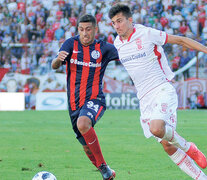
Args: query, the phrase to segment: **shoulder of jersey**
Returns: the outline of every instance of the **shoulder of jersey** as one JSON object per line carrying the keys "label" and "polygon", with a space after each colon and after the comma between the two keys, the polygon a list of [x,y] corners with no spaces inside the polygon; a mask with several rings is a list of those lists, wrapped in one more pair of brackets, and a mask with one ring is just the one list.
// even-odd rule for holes
{"label": "shoulder of jersey", "polygon": [[133,26],[137,29],[142,28],[147,28],[147,27],[141,24],[136,24]]}
{"label": "shoulder of jersey", "polygon": [[143,25],[139,24],[135,24],[134,27],[136,30],[135,31],[135,35],[131,37],[133,38],[131,39],[136,39],[139,35],[139,38],[141,34],[142,35],[148,33],[150,27],[147,27]]}
{"label": "shoulder of jersey", "polygon": [[75,35],[74,37],[71,37],[65,40],[65,42],[71,43],[72,42],[75,40],[79,40],[78,39]]}
{"label": "shoulder of jersey", "polygon": [[113,45],[103,40],[97,40],[95,41],[103,47],[104,45],[104,47],[108,47],[111,46],[109,47],[113,46]]}
{"label": "shoulder of jersey", "polygon": [[78,41],[78,35],[74,36],[73,36],[65,40],[68,41],[74,41],[74,40]]}
{"label": "shoulder of jersey", "polygon": [[78,40],[79,38],[79,36],[77,35],[76,36],[72,36],[71,38],[68,39]]}
{"label": "shoulder of jersey", "polygon": [[106,44],[106,41],[100,40],[101,39],[96,39],[96,43],[101,44]]}
{"label": "shoulder of jersey", "polygon": [[75,36],[71,37],[65,40],[64,44],[70,47],[74,47],[73,46],[74,41],[78,41],[78,36]]}

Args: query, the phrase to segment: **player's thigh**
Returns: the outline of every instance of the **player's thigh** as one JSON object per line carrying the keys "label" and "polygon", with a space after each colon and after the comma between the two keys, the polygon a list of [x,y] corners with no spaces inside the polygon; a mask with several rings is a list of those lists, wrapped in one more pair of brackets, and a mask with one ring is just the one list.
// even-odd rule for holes
{"label": "player's thigh", "polygon": [[154,120],[162,120],[174,127],[176,127],[177,118],[177,114],[176,112],[178,104],[177,95],[174,89],[168,88],[165,89],[161,89],[155,97],[151,105],[152,111],[150,119],[151,121]]}
{"label": "player's thigh", "polygon": [[140,118],[140,122],[145,135],[148,138],[152,136],[152,135],[149,129],[150,124],[152,120],[162,120],[166,123],[169,124],[175,128],[176,128],[177,116],[176,111],[178,102],[177,101],[177,95],[175,89],[169,84],[164,84],[154,90],[151,91],[146,95],[144,97],[140,102],[140,110],[141,114]]}
{"label": "player's thigh", "polygon": [[76,135],[76,137],[83,146],[87,145],[82,135],[78,129],[77,124],[77,120],[82,117],[86,116],[87,117],[91,120],[92,124],[93,127],[103,115],[106,109],[99,100],[88,100],[90,101],[86,101],[86,102],[82,107],[82,108],[76,111],[70,112],[71,124],[72,122],[73,129]]}
{"label": "player's thigh", "polygon": [[80,111],[79,118],[83,116],[87,116],[91,121],[92,122],[92,126],[94,126],[103,115],[106,109],[99,100],[95,99],[93,99],[88,101],[83,105],[83,106]]}

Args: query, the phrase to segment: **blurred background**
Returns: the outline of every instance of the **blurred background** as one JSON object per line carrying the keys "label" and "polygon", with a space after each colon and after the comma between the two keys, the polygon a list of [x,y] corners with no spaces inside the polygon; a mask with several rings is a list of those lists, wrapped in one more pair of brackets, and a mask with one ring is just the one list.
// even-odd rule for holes
{"label": "blurred background", "polygon": [[[80,15],[87,13],[94,15],[97,19],[99,30],[96,39],[103,39],[111,44],[115,40],[116,34],[112,27],[108,14],[110,7],[118,1],[113,0],[103,1],[99,0],[0,0],[0,110],[22,110],[29,109],[45,110],[56,109],[67,109],[66,86],[66,70],[65,65],[55,71],[51,69],[51,61],[56,55],[63,42],[67,39],[77,34],[76,22]],[[131,0],[129,1],[119,1],[126,3],[130,6],[133,13],[133,19],[134,23],[138,23],[164,31],[170,34],[174,34],[191,38],[207,46],[207,0]],[[176,75],[173,83],[178,93],[180,109],[194,109],[207,107],[207,54],[199,53],[193,50],[184,48],[177,45],[166,44],[164,47],[168,60],[169,65]],[[104,79],[103,88],[106,94],[107,106],[111,109],[134,109],[138,107],[138,102],[136,98],[136,91],[130,78],[122,65],[118,62],[111,62],[107,68]],[[14,96],[10,95],[15,92]],[[16,98],[21,95],[20,99]]]}

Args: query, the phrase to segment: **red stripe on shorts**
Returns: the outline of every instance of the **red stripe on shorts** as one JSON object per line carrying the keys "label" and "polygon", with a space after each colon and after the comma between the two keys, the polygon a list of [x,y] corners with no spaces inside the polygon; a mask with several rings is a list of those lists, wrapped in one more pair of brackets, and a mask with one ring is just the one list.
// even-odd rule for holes
{"label": "red stripe on shorts", "polygon": [[101,106],[95,118],[95,122],[96,121],[101,112],[103,108],[103,106]]}

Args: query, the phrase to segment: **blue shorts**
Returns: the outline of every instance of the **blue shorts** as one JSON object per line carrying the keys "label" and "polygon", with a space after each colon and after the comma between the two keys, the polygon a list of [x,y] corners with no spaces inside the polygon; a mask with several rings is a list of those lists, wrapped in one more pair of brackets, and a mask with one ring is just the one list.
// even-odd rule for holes
{"label": "blue shorts", "polygon": [[100,101],[96,99],[92,99],[94,100],[90,100],[86,101],[84,105],[79,109],[75,111],[70,111],[70,115],[71,121],[73,128],[74,131],[76,135],[76,137],[82,145],[86,145],[86,143],[83,137],[79,131],[77,127],[77,122],[78,118],[82,116],[86,116],[91,119],[92,125],[93,128],[98,121],[103,115],[106,109],[105,105]]}

